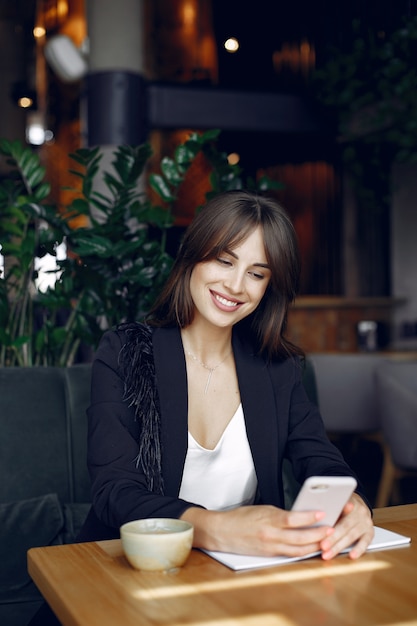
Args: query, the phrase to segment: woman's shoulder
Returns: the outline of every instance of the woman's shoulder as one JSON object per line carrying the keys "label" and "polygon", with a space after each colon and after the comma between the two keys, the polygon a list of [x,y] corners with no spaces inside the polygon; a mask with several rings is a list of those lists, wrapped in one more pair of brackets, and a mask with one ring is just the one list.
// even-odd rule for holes
{"label": "woman's shoulder", "polygon": [[125,322],[116,325],[112,328],[105,331],[104,332],[100,343],[113,342],[118,342],[120,345],[130,341],[134,341],[140,338],[145,340],[152,338],[152,328],[146,324],[141,322]]}
{"label": "woman's shoulder", "polygon": [[95,358],[100,359],[110,353],[118,355],[123,351],[130,351],[138,349],[151,351],[152,339],[152,329],[145,324],[138,322],[132,322],[130,323],[122,323],[117,325],[111,329],[106,330],[103,334],[98,347]]}
{"label": "woman's shoulder", "polygon": [[271,376],[283,382],[295,384],[302,376],[303,364],[302,359],[297,355],[288,355],[286,356],[281,356],[267,360],[266,364]]}
{"label": "woman's shoulder", "polygon": [[117,333],[120,338],[126,342],[136,342],[141,341],[150,342],[152,337],[152,328],[148,325],[144,323],[140,322],[128,322],[126,323],[122,323],[116,326],[113,332]]}

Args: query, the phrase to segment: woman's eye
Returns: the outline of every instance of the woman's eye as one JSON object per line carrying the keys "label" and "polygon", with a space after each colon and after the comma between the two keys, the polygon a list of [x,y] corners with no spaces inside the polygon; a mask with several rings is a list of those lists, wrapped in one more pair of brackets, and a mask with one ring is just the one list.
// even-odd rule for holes
{"label": "woman's eye", "polygon": [[261,280],[264,278],[264,275],[260,273],[256,272],[251,272],[252,276],[256,279]]}
{"label": "woman's eye", "polygon": [[225,265],[231,265],[231,261],[225,258],[218,257],[220,258],[217,259],[220,264]]}

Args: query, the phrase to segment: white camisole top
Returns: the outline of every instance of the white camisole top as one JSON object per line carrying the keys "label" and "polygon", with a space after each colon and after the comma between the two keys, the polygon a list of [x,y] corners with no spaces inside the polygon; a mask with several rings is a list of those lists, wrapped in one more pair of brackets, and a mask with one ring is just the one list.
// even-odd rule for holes
{"label": "white camisole top", "polygon": [[242,405],[240,404],[236,412],[228,424],[219,441],[214,449],[207,449],[203,447],[188,433],[188,449],[185,462],[179,498],[201,505],[210,510],[225,510],[254,503],[257,487],[257,478],[246,432]]}

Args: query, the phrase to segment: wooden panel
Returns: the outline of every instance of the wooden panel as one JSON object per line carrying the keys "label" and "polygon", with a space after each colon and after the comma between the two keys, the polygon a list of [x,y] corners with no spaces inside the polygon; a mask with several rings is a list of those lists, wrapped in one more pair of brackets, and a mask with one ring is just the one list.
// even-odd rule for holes
{"label": "wooden panel", "polygon": [[290,311],[288,318],[288,337],[306,352],[357,352],[359,348],[358,344],[357,325],[360,320],[375,320],[390,330],[392,309],[396,302],[389,298],[371,298],[353,299],[333,297],[312,297],[299,297]]}

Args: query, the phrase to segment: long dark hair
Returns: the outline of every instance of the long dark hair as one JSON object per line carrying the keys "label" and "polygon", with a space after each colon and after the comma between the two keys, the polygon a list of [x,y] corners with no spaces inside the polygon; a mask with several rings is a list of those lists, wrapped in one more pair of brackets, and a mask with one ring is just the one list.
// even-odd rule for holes
{"label": "long dark hair", "polygon": [[272,198],[251,191],[234,190],[221,193],[210,199],[197,215],[187,229],[168,280],[150,312],[147,321],[154,326],[164,327],[176,325],[186,327],[192,322],[194,315],[194,305],[190,292],[190,276],[196,264],[217,258],[223,251],[232,249],[238,245],[258,226],[262,229],[266,256],[271,272],[271,278],[267,289],[257,309],[245,320],[238,322],[255,334],[260,352],[265,353],[271,358],[296,354],[302,355],[302,351],[285,338],[288,308],[296,296],[299,287],[300,259],[297,238],[293,225],[285,210]]}

